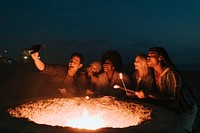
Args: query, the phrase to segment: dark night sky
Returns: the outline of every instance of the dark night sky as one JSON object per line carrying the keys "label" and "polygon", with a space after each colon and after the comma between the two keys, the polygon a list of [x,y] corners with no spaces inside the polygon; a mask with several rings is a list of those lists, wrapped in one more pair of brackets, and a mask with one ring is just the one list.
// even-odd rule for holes
{"label": "dark night sky", "polygon": [[23,49],[39,43],[45,44],[44,53],[44,58],[45,62],[54,63],[65,63],[71,53],[76,52],[81,52],[85,57],[87,63],[94,59],[100,59],[103,52],[111,49],[116,50],[121,54],[125,63],[132,63],[137,53],[147,53],[149,48],[153,46],[162,46],[167,49],[173,61],[174,61],[178,64],[200,64],[200,36],[200,0],[114,0],[0,0],[0,53],[5,49],[8,50],[8,56],[14,57],[18,57],[22,50]]}

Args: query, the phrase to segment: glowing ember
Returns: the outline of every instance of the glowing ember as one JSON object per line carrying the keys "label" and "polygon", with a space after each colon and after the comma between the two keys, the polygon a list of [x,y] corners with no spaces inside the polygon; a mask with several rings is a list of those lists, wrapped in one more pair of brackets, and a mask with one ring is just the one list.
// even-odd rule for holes
{"label": "glowing ember", "polygon": [[21,118],[28,118],[29,120],[39,124],[45,124],[55,126],[71,127],[76,128],[92,129],[96,129],[108,127],[117,128],[123,128],[131,126],[134,126],[151,119],[150,114],[151,116],[151,109],[135,103],[116,100],[114,98],[110,97],[95,98],[91,99],[76,97],[78,98],[56,98],[40,100],[33,102],[27,103],[13,109],[11,107],[8,111],[11,116]]}
{"label": "glowing ember", "polygon": [[88,100],[89,98],[89,96],[84,97]]}

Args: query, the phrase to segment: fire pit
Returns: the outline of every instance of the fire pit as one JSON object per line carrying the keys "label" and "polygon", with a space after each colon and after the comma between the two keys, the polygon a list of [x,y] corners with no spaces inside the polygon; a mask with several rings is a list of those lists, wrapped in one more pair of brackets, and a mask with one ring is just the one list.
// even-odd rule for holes
{"label": "fire pit", "polygon": [[56,98],[41,100],[34,102],[27,103],[13,109],[9,109],[8,111],[10,115],[15,117],[22,118],[27,118],[31,121],[33,121],[39,124],[45,124],[53,126],[58,126],[67,127],[67,126],[76,128],[91,129],[95,130],[96,129],[109,127],[114,128],[123,128],[131,126],[135,126],[141,123],[151,119],[150,115],[151,113],[151,108],[146,108],[142,105],[137,104],[129,102],[119,101],[111,97],[106,97],[91,99],[76,97],[78,98]]}
{"label": "fire pit", "polygon": [[80,97],[75,98],[50,98],[22,100],[23,101],[17,102],[20,104],[9,107],[5,107],[0,119],[0,131],[17,132],[25,132],[23,133],[32,132],[36,133],[39,132],[60,132],[58,133],[67,132],[121,132],[162,132],[168,132],[177,131],[181,130],[178,125],[179,124],[174,114],[168,111],[158,107],[152,105],[130,101],[125,101],[117,100],[111,97],[107,97],[95,98],[91,99]]}

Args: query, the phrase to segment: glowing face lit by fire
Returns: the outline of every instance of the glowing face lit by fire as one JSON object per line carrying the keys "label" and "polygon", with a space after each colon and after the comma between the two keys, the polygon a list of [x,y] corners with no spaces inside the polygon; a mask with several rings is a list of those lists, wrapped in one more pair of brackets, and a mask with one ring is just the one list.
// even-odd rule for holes
{"label": "glowing face lit by fire", "polygon": [[113,71],[114,71],[114,67],[112,63],[108,58],[103,65],[103,68],[104,72]]}
{"label": "glowing face lit by fire", "polygon": [[80,58],[77,56],[73,56],[70,60],[69,64],[68,65],[69,69],[68,74],[71,76],[73,76],[79,68],[81,68],[83,64],[80,63]]}

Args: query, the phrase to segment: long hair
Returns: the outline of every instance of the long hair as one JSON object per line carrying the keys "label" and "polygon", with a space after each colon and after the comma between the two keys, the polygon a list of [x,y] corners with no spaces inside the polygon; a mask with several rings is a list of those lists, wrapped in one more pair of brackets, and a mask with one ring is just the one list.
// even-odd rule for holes
{"label": "long hair", "polygon": [[162,47],[152,47],[152,49],[151,47],[149,51],[153,51],[157,53],[158,55],[159,56],[160,56],[162,60],[161,61],[161,65],[164,66],[170,67],[176,69],[175,65],[174,64],[168,54],[166,50]]}
{"label": "long hair", "polygon": [[181,73],[176,67],[170,58],[166,50],[162,47],[153,47],[148,51],[153,51],[157,53],[162,59],[161,64],[162,65],[173,68],[180,76],[182,79],[182,84],[183,84],[187,87],[189,92],[193,97],[194,98],[195,98],[193,93],[189,86],[187,85],[185,80]]}
{"label": "long hair", "polygon": [[142,68],[136,71],[138,72],[136,76],[141,76],[143,78],[147,76],[148,72],[147,58],[147,55],[143,54],[138,54],[136,57],[136,58],[139,57],[141,66]]}

